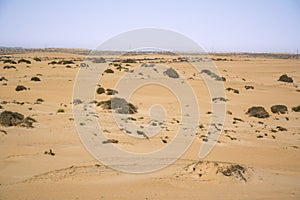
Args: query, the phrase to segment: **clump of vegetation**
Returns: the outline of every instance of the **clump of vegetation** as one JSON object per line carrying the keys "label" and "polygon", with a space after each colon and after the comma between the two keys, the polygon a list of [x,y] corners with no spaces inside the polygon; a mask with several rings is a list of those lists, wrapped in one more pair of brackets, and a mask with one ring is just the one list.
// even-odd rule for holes
{"label": "clump of vegetation", "polygon": [[61,65],[72,64],[76,64],[71,60],[60,60],[62,61],[58,61],[57,64],[63,64]]}
{"label": "clump of vegetation", "polygon": [[296,106],[291,109],[295,112],[300,112],[300,105]]}
{"label": "clump of vegetation", "polygon": [[31,81],[41,81],[39,77],[33,77],[32,76]]}
{"label": "clump of vegetation", "polygon": [[283,76],[282,74],[278,80],[279,81],[290,83],[294,82],[293,81],[293,79],[285,74]]}
{"label": "clump of vegetation", "polygon": [[124,63],[136,63],[136,60],[134,59],[126,59],[121,61]]}
{"label": "clump of vegetation", "polygon": [[16,69],[16,67],[12,65],[7,65],[2,68],[4,69],[13,69],[11,68]]}
{"label": "clump of vegetation", "polygon": [[31,61],[29,60],[24,59],[20,59],[19,61],[18,59],[18,63],[22,63],[31,64]]}
{"label": "clump of vegetation", "polygon": [[287,106],[283,105],[273,105],[271,108],[272,113],[283,114],[287,113],[288,111],[288,110]]}
{"label": "clump of vegetation", "polygon": [[137,109],[133,104],[129,103],[124,99],[122,98],[114,97],[109,100],[105,101],[102,101],[97,104],[97,106],[100,106],[105,109],[112,109],[116,111],[117,113],[124,114],[132,114],[137,113]]}
{"label": "clump of vegetation", "polygon": [[269,117],[269,113],[265,110],[265,108],[261,106],[254,106],[250,108],[249,108],[247,112],[245,113],[248,114],[250,116],[256,117],[259,118],[267,118]]}
{"label": "clump of vegetation", "polygon": [[58,63],[56,61],[52,61],[47,64],[49,65],[53,65]]}
{"label": "clump of vegetation", "polygon": [[17,112],[5,111],[3,111],[0,115],[0,124],[3,126],[19,126],[32,127],[33,122],[36,122],[36,120],[30,117],[28,117],[24,118],[24,115]]}
{"label": "clump of vegetation", "polygon": [[73,68],[69,65],[66,65],[66,68]]}
{"label": "clump of vegetation", "polygon": [[37,104],[39,104],[45,101],[41,98],[38,98],[36,101]]}
{"label": "clump of vegetation", "polygon": [[27,88],[26,87],[22,85],[18,85],[15,89],[17,91],[27,90]]}
{"label": "clump of vegetation", "polygon": [[57,112],[58,113],[64,113],[65,111],[65,110],[61,108],[62,109],[58,109]]}
{"label": "clump of vegetation", "polygon": [[98,93],[96,94],[101,94],[105,93],[105,89],[103,87],[99,87],[96,92]]}
{"label": "clump of vegetation", "polygon": [[111,69],[107,69],[103,72],[108,73],[113,73],[115,72]]}
{"label": "clump of vegetation", "polygon": [[13,64],[17,64],[17,62],[13,60],[9,59],[7,59],[3,61],[4,65],[6,63]]}
{"label": "clump of vegetation", "polygon": [[94,63],[104,63],[107,61],[102,57],[98,57],[100,58],[93,58],[92,61]]}
{"label": "clump of vegetation", "polygon": [[35,60],[37,62],[41,62],[41,59],[37,57],[34,57],[33,60]]}

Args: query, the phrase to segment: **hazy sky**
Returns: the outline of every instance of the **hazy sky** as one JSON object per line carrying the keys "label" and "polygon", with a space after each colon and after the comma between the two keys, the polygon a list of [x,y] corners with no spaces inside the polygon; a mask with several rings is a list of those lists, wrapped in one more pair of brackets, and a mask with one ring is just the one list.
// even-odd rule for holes
{"label": "hazy sky", "polygon": [[0,0],[0,46],[21,47],[28,47],[32,48],[41,47],[75,47],[92,49],[113,36],[130,30],[149,27],[173,30],[189,37],[208,51],[237,51],[260,52],[296,52],[300,47],[300,1],[294,0],[222,0],[193,1],[189,0],[178,1],[174,0],[150,0],[146,1],[136,0],[77,1],[73,0],[66,1],[52,0],[37,1],[31,0]]}

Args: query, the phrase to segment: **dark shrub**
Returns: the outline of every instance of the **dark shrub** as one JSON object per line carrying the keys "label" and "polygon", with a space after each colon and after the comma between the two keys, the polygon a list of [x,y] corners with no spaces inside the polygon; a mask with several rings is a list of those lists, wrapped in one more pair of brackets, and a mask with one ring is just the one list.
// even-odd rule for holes
{"label": "dark shrub", "polygon": [[9,59],[5,60],[2,62],[5,64],[6,63],[13,64],[17,64],[17,62],[13,60]]}
{"label": "dark shrub", "polygon": [[56,61],[52,61],[47,64],[49,65],[53,65],[58,63]]}
{"label": "dark shrub", "polygon": [[126,59],[121,61],[124,63],[136,63],[136,60],[134,59]]}
{"label": "dark shrub", "polygon": [[21,59],[17,62],[20,63],[32,64],[31,63],[31,61],[25,59]]}
{"label": "dark shrub", "polygon": [[105,63],[106,62],[104,58],[102,57],[98,57],[100,58],[93,58],[92,61],[94,63]]}
{"label": "dark shrub", "polygon": [[115,97],[111,99],[106,101],[102,101],[97,104],[97,106],[100,106],[105,109],[112,109],[116,111],[117,113],[124,114],[132,114],[137,113],[137,109],[133,104],[129,103],[124,99],[122,98]]}
{"label": "dark shrub", "polygon": [[33,77],[32,76],[31,81],[41,81],[39,77]]}
{"label": "dark shrub", "polygon": [[3,126],[17,126],[19,125],[27,127],[32,127],[33,122],[35,122],[37,121],[30,117],[23,118],[25,116],[17,112],[5,111],[3,111],[0,115],[0,124]]}
{"label": "dark shrub", "polygon": [[36,62],[41,62],[41,59],[37,57],[33,58]]}
{"label": "dark shrub", "polygon": [[273,105],[271,108],[272,113],[284,114],[287,113],[288,109],[287,106],[283,105]]}
{"label": "dark shrub", "polygon": [[11,66],[7,65],[2,68],[4,69],[12,69],[10,68],[16,69],[16,67],[12,65]]}
{"label": "dark shrub", "polygon": [[293,82],[293,79],[285,74],[283,75],[281,75],[278,81],[286,82],[291,83]]}
{"label": "dark shrub", "polygon": [[250,116],[256,117],[259,118],[268,118],[269,116],[269,114],[263,107],[259,106],[254,106],[250,108],[249,108],[247,112],[245,113],[248,114]]}
{"label": "dark shrub", "polygon": [[26,87],[22,85],[18,85],[15,90],[18,91],[27,90],[27,88]]}
{"label": "dark shrub", "polygon": [[105,93],[105,89],[103,87],[99,87],[96,92],[98,93],[96,94],[101,94]]}
{"label": "dark shrub", "polygon": [[72,64],[76,64],[71,60],[60,60],[62,61],[58,61],[57,64],[63,64],[61,65]]}
{"label": "dark shrub", "polygon": [[300,112],[300,105],[296,106],[291,109],[295,112]]}
{"label": "dark shrub", "polygon": [[115,72],[111,69],[107,69],[103,72],[108,73],[113,73]]}

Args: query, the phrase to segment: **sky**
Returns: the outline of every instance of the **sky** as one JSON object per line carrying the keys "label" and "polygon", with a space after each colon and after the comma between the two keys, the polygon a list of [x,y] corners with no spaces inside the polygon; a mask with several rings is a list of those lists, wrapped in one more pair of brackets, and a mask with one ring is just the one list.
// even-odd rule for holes
{"label": "sky", "polygon": [[184,35],[194,41],[207,51],[212,52],[283,52],[296,53],[300,46],[300,0],[198,0],[186,0],[182,1],[170,0],[102,0],[96,1],[64,0],[0,0],[0,46],[13,47],[36,48],[54,47],[63,48],[84,48],[93,49],[116,35],[129,31],[142,28],[155,28],[171,30]]}

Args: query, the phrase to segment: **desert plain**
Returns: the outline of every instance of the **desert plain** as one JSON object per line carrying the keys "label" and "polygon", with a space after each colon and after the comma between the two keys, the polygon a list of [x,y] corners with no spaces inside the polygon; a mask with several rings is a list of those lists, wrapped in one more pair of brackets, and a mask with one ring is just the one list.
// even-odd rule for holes
{"label": "desert plain", "polygon": [[[117,126],[112,116],[115,110],[102,106],[104,102],[119,95],[114,86],[123,74],[134,73],[133,79],[139,80],[148,78],[143,71],[135,74],[133,70],[144,63],[153,63],[144,70],[151,70],[162,63],[176,71],[182,80],[187,82],[193,89],[198,103],[200,119],[196,131],[189,133],[195,137],[190,147],[172,164],[154,172],[137,174],[122,172],[105,165],[92,156],[82,142],[76,128],[72,109],[80,108],[84,103],[79,100],[74,101],[73,96],[74,86],[79,70],[89,67],[82,65],[88,54],[80,51],[37,51],[2,52],[0,59],[0,97],[1,113],[8,111],[20,113],[29,119],[29,123],[7,124],[3,122],[0,126],[0,199],[300,199],[300,114],[299,110],[300,88],[300,59],[294,55],[282,54],[250,54],[236,53],[212,54],[209,59],[218,68],[226,97],[218,102],[226,104],[226,113],[220,136],[213,150],[203,159],[198,158],[200,147],[207,141],[210,119],[214,114],[211,108],[212,101],[202,76],[209,75],[192,69],[189,63],[208,62],[197,58],[196,54],[187,54],[184,60],[175,54],[143,53],[127,55],[121,59],[106,51],[103,57],[106,62],[100,64],[111,70],[104,72],[98,85],[94,90],[95,98],[89,105],[94,104],[96,112],[90,115],[99,121],[108,140],[100,141],[103,145],[114,145],[132,152],[145,153],[157,150],[171,143],[181,125],[181,110],[176,96],[169,90],[160,85],[154,84],[141,87],[132,94],[130,101],[137,108],[137,112],[129,113],[128,121],[136,124],[141,130],[135,135],[134,131],[125,130]],[[152,121],[149,116],[149,109],[156,104],[163,105],[167,116],[164,121]],[[268,116],[249,116],[248,109],[254,106],[264,107]],[[148,137],[144,128],[151,126],[161,128],[158,134]],[[280,77],[285,74],[294,81],[279,81]],[[270,109],[275,105],[282,105],[283,112]],[[157,70],[161,75],[161,80],[172,78]],[[79,126],[87,126],[89,122],[81,122]],[[15,91],[18,85],[26,88]],[[179,95],[185,95],[184,89]]]}

